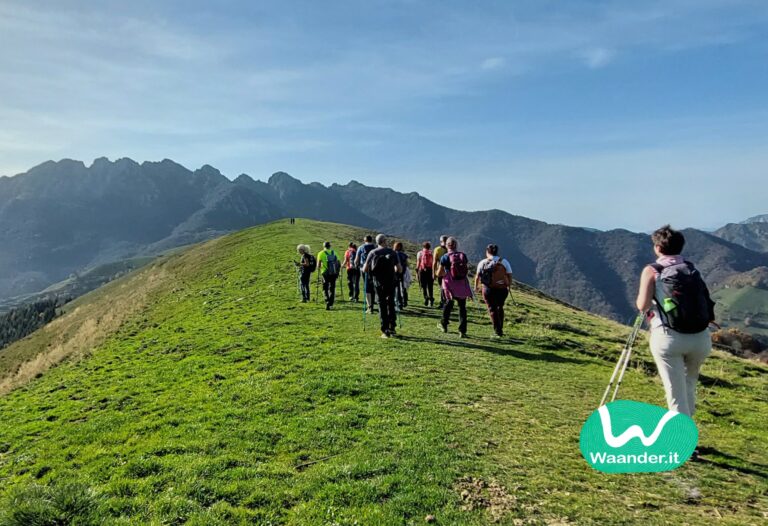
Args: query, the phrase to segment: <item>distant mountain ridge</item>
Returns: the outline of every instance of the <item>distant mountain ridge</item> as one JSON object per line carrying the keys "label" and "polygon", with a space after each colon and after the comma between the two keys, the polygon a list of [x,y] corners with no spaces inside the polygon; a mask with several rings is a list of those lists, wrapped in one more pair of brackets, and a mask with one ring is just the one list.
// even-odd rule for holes
{"label": "distant mountain ridge", "polygon": [[[197,242],[235,230],[289,216],[344,223],[393,234],[417,241],[434,240],[444,232],[459,237],[461,249],[477,260],[489,242],[497,243],[512,265],[518,279],[579,307],[624,321],[634,313],[632,305],[640,270],[652,257],[648,235],[621,230],[601,231],[550,224],[497,210],[470,212],[449,209],[414,193],[400,193],[388,188],[367,187],[354,180],[344,185],[305,184],[283,172],[273,174],[266,183],[243,174],[231,181],[208,164],[193,172],[170,160],[138,163],[129,159],[110,161],[100,157],[89,167],[77,160],[48,161],[18,176],[0,178],[0,224],[7,225],[0,234],[0,298],[40,290],[78,270],[116,260],[155,254],[172,247]],[[735,274],[768,265],[768,256],[699,230],[686,230],[687,253],[715,286]]]}
{"label": "distant mountain ridge", "polygon": [[740,223],[731,223],[715,231],[714,235],[758,252],[768,252],[768,213],[767,215],[757,216]]}
{"label": "distant mountain ridge", "polygon": [[742,224],[768,223],[768,214],[763,214],[755,216],[754,216],[742,222]]}

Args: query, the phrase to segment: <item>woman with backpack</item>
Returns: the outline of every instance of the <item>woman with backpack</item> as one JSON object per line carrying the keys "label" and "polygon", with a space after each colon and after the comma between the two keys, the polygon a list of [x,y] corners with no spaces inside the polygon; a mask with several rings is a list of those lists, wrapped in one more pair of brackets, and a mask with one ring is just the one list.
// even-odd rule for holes
{"label": "woman with backpack", "polygon": [[424,306],[434,306],[433,288],[434,280],[433,270],[434,260],[433,253],[431,250],[431,243],[428,241],[424,241],[422,250],[418,252],[416,257],[417,265],[416,269],[417,273],[417,278],[424,297]]}
{"label": "woman with backpack", "polygon": [[440,294],[440,300],[438,308],[442,309],[446,303],[445,294],[443,290],[443,277],[441,274],[440,266],[442,258],[447,252],[446,244],[448,237],[447,235],[441,235],[439,239],[440,243],[438,247],[434,251],[434,263],[433,274],[437,281]]}
{"label": "woman with backpack", "polygon": [[459,332],[461,338],[466,338],[468,320],[467,315],[466,303],[467,299],[472,297],[472,292],[468,279],[468,261],[465,253],[457,251],[458,243],[455,238],[449,237],[446,242],[447,253],[440,258],[438,276],[442,277],[442,287],[445,298],[445,302],[442,319],[440,325],[442,332],[447,332],[451,313],[455,302],[459,304]]}
{"label": "woman with backpack", "polygon": [[683,234],[667,225],[653,232],[652,237],[656,259],[655,263],[646,266],[641,274],[639,291],[636,303],[637,308],[648,317],[650,328],[650,349],[656,363],[664,388],[669,409],[692,416],[695,410],[696,386],[701,366],[711,351],[712,345],[708,327],[714,320],[714,303],[700,274],[693,265],[681,256],[685,241]]}
{"label": "woman with backpack", "polygon": [[[493,325],[495,336],[499,338],[503,337],[504,317],[504,307],[512,280],[512,270],[508,261],[498,255],[498,246],[494,244],[489,244],[486,249],[486,259],[479,262],[475,279],[475,290],[481,293],[486,304]],[[482,284],[482,291],[479,289]]]}
{"label": "woman with backpack", "polygon": [[357,250],[357,246],[354,242],[350,242],[347,251],[346,250],[343,264],[346,269],[348,286],[349,300],[351,302],[359,302],[359,297],[360,269],[356,267],[354,262],[355,260]]}
{"label": "woman with backpack", "polygon": [[409,257],[403,250],[403,243],[398,241],[393,246],[394,251],[395,251],[402,269],[403,270],[396,275],[396,300],[401,310],[407,307],[408,301],[408,288],[410,284],[410,273],[408,261]]}
{"label": "woman with backpack", "polygon": [[306,303],[310,301],[310,285],[311,275],[316,269],[316,259],[311,253],[309,245],[303,244],[299,244],[297,247],[297,251],[300,256],[300,261],[294,263],[300,270],[300,285],[302,297],[302,303]]}

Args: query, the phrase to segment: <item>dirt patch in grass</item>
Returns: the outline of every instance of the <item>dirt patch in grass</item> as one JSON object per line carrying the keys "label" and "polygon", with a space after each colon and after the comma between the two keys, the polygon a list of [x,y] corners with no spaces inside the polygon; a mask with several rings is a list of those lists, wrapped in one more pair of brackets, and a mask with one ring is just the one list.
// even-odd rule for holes
{"label": "dirt patch in grass", "polygon": [[462,478],[456,483],[455,488],[460,495],[463,502],[462,509],[468,511],[483,509],[487,510],[493,522],[498,522],[513,510],[517,509],[517,499],[514,495],[510,495],[505,487],[494,480],[487,481],[477,477],[467,476]]}

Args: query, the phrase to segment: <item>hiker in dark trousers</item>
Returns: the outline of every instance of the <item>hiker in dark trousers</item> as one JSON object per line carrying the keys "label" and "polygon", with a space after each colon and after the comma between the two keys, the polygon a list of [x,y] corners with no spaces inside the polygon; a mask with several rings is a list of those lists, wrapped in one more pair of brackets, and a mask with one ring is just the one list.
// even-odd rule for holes
{"label": "hiker in dark trousers", "polygon": [[300,262],[293,262],[300,267],[300,285],[302,297],[302,302],[305,303],[310,301],[310,283],[311,275],[316,268],[316,259],[310,252],[310,246],[303,244],[297,245],[297,251],[300,256]]}
{"label": "hiker in dark trousers", "polygon": [[479,292],[482,284],[482,296],[485,302],[493,325],[495,336],[502,337],[504,324],[504,306],[509,293],[509,289],[512,282],[512,270],[508,261],[498,255],[498,246],[494,244],[489,244],[486,249],[486,259],[479,262],[475,279],[475,290]]}
{"label": "hiker in dark trousers", "polygon": [[365,295],[366,308],[368,313],[373,313],[375,297],[375,288],[372,276],[368,274],[363,270],[368,254],[376,248],[376,246],[373,242],[373,236],[367,234],[364,239],[364,243],[358,248],[355,258],[355,266],[361,270],[363,284]]}
{"label": "hiker in dark trousers", "polygon": [[468,279],[468,261],[466,255],[458,250],[458,243],[455,238],[449,237],[446,242],[447,253],[442,256],[439,263],[440,267],[438,275],[442,277],[442,286],[446,301],[443,310],[442,320],[440,326],[443,332],[447,332],[451,314],[455,302],[459,304],[459,333],[462,338],[467,337],[467,326],[468,322],[466,304],[467,299],[472,297],[472,293]]}
{"label": "hiker in dark trousers", "polygon": [[363,274],[372,276],[379,304],[382,338],[388,338],[396,334],[396,316],[395,303],[396,273],[402,273],[403,269],[399,262],[397,253],[387,246],[387,239],[382,233],[376,237],[377,247],[368,254],[363,269]]}
{"label": "hiker in dark trousers", "polygon": [[350,242],[347,251],[346,250],[343,264],[346,270],[347,275],[349,300],[353,302],[359,302],[360,269],[355,266],[355,261],[357,246],[354,242]]}
{"label": "hiker in dark trousers", "polygon": [[714,306],[705,283],[694,266],[680,255],[685,243],[684,235],[667,225],[653,232],[651,236],[657,260],[642,271],[636,305],[640,312],[647,313],[650,329],[649,346],[664,387],[669,410],[693,416],[696,404],[696,387],[700,369],[713,348],[708,327],[715,319]]}
{"label": "hiker in dark trousers", "polygon": [[418,252],[416,257],[417,265],[416,269],[418,281],[424,297],[424,306],[434,306],[433,288],[434,282],[434,276],[433,272],[434,258],[431,249],[431,243],[428,241],[424,241],[422,250]]}
{"label": "hiker in dark trousers", "polygon": [[440,245],[434,251],[434,258],[433,274],[437,280],[438,286],[440,293],[440,301],[438,308],[442,309],[444,306],[446,301],[445,294],[443,290],[443,277],[440,273],[440,266],[442,257],[447,253],[446,243],[448,236],[443,234],[440,238]]}
{"label": "hiker in dark trousers", "polygon": [[403,251],[403,242],[396,242],[393,247],[398,257],[398,261],[402,268],[402,272],[396,274],[396,300],[401,310],[407,307],[408,301],[408,288],[410,285],[410,271],[408,261],[408,255]]}
{"label": "hiker in dark trousers", "polygon": [[323,289],[326,305],[326,310],[330,310],[333,306],[335,301],[335,295],[336,283],[340,270],[340,262],[335,252],[331,247],[331,243],[327,241],[324,244],[324,249],[318,254],[317,259],[320,276],[322,277]]}

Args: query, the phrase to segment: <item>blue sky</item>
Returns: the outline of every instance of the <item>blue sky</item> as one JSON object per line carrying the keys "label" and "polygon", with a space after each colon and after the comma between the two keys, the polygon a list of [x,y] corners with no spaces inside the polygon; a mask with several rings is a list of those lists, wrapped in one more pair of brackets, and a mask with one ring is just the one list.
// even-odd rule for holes
{"label": "blue sky", "polygon": [[48,159],[133,158],[140,161],[171,158],[193,169],[208,162],[232,178],[244,172],[260,180],[281,169],[307,182],[358,182],[420,193],[440,203],[462,209],[498,208],[544,221],[604,228],[648,230],[668,221],[680,226],[713,227],[768,211],[768,5],[762,1],[716,0],[612,1],[339,1],[221,2],[173,1],[91,2],[3,0],[0,13],[0,174],[12,175]]}

